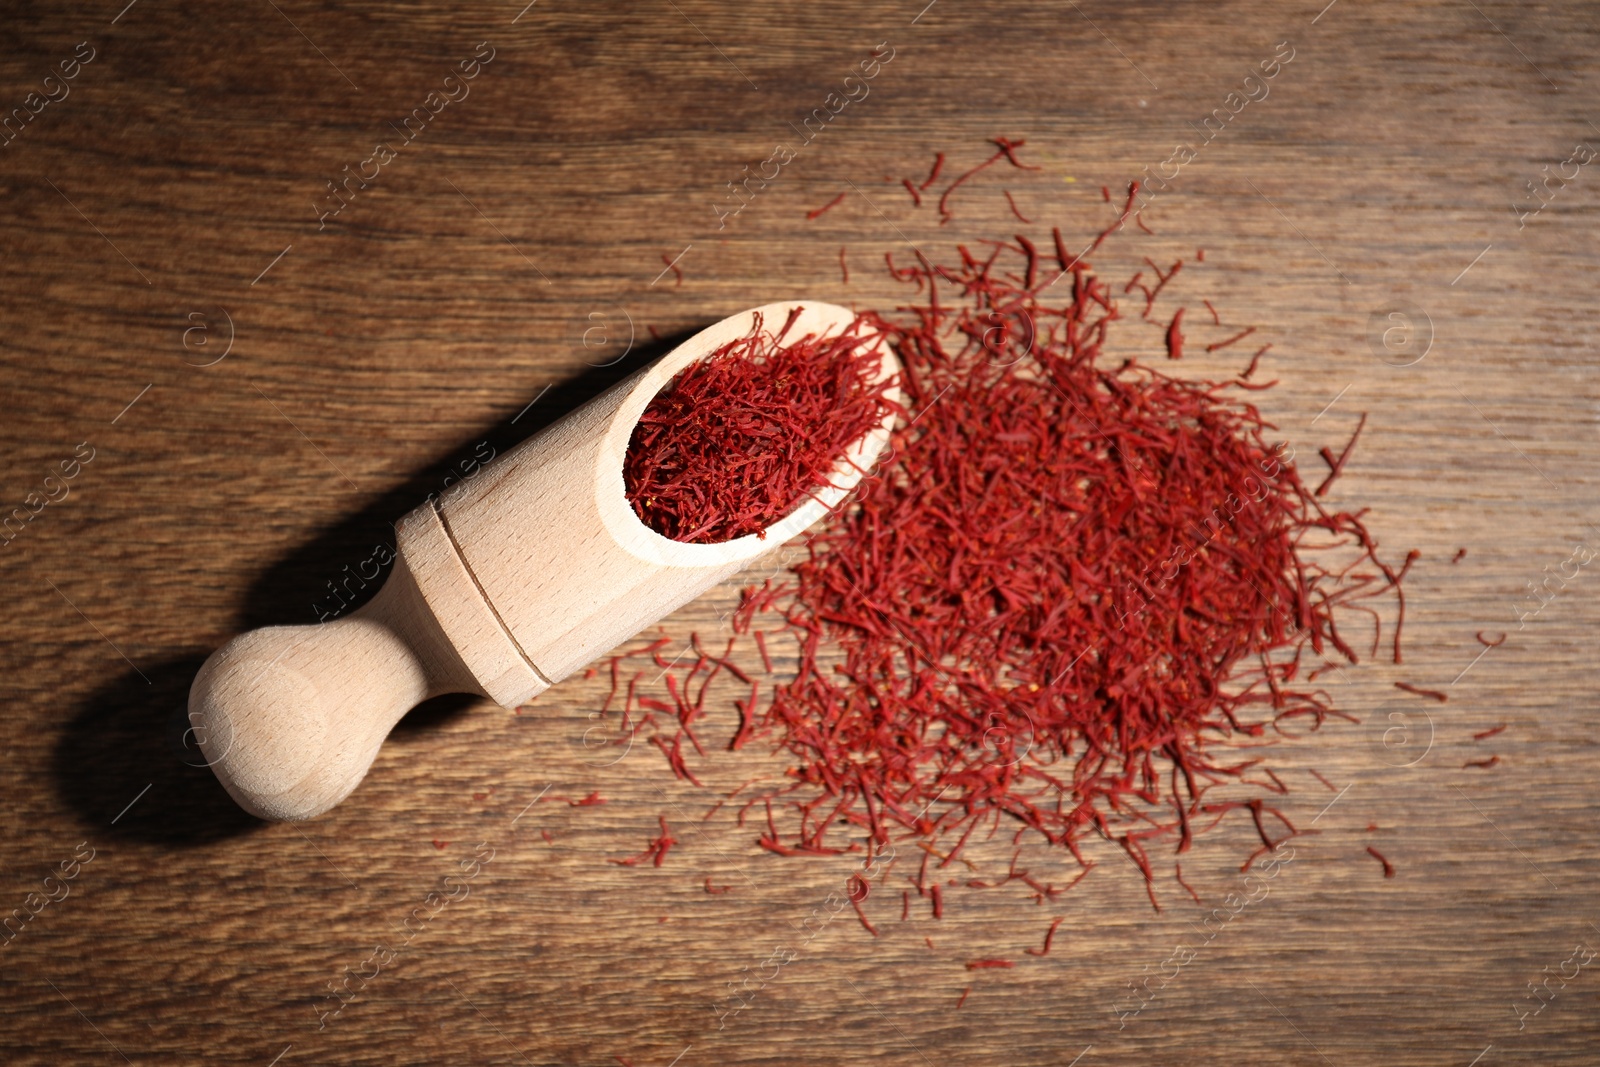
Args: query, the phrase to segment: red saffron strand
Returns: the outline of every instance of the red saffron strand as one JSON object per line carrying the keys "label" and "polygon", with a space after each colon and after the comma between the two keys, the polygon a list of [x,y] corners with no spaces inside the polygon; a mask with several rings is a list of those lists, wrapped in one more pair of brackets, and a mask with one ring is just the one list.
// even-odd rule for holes
{"label": "red saffron strand", "polygon": [[1216,309],[1209,300],[1203,298],[1202,302],[1210,313],[1213,319],[1214,325],[1221,326],[1220,316]]}
{"label": "red saffron strand", "polygon": [[1024,216],[1018,208],[1009,190],[1002,190],[1002,191],[1013,215],[1021,222],[1031,225],[1032,221]]}
{"label": "red saffron strand", "polygon": [[1487,648],[1494,648],[1504,644],[1509,635],[1508,632],[1502,632],[1496,640],[1491,641],[1483,636],[1484,631],[1478,631],[1475,635],[1476,639]]}
{"label": "red saffron strand", "polygon": [[863,927],[874,937],[879,937],[879,932],[871,923],[866,916],[858,900],[850,897],[850,902],[856,913]]}
{"label": "red saffron strand", "polygon": [[847,192],[840,192],[837,196],[821,207],[808,212],[806,216],[807,220],[814,220],[837,205],[847,197]]}
{"label": "red saffron strand", "polygon": [[1486,759],[1468,761],[1462,764],[1463,769],[1472,768],[1486,769],[1494,767],[1500,763],[1501,759],[1497,754]]}
{"label": "red saffron strand", "polygon": [[983,969],[1009,969],[1015,966],[1014,961],[999,959],[977,959],[966,962],[966,970],[972,971]]}
{"label": "red saffron strand", "polygon": [[1025,138],[1013,141],[1000,136],[990,141],[998,147],[998,151],[987,160],[965,172],[952,181],[940,198],[938,207],[941,224],[947,223],[951,217],[948,207],[948,200],[956,189],[976,174],[1002,159],[1006,159],[1016,168],[1026,170],[1036,170],[1041,168],[1027,166],[1018,161],[1014,151],[1026,144]]}
{"label": "red saffron strand", "polygon": [[1257,369],[1262,356],[1273,346],[1270,343],[1263,346],[1255,352],[1248,366],[1239,376],[1243,380],[1250,380]]}
{"label": "red saffron strand", "polygon": [[681,287],[684,276],[682,269],[677,264],[677,259],[672,258],[666,253],[662,253],[660,257],[662,261],[675,275],[675,287]]}
{"label": "red saffron strand", "polygon": [[1369,845],[1365,850],[1382,864],[1385,879],[1395,877],[1395,869],[1391,863],[1379,851]]}
{"label": "red saffron strand", "polygon": [[880,364],[861,322],[837,336],[784,339],[794,317],[776,334],[758,321],[751,335],[729,342],[684,370],[652,399],[633,430],[623,469],[626,496],[640,520],[665,537],[684,542],[713,543],[759,534],[825,484],[842,455],[895,407],[885,398],[886,383],[873,383]]}
{"label": "red saffron strand", "polygon": [[1466,556],[1468,549],[1462,546],[1456,553],[1450,561],[1453,564],[1458,562]]}
{"label": "red saffron strand", "polygon": [[843,284],[848,284],[850,275],[846,258],[846,246],[840,246],[838,259],[841,270]]}
{"label": "red saffron strand", "polygon": [[1230,337],[1223,340],[1206,346],[1206,353],[1213,352],[1222,348],[1228,347],[1240,340],[1252,334],[1256,331],[1256,327],[1252,326]]}
{"label": "red saffron strand", "polygon": [[1402,681],[1396,681],[1394,687],[1421,696],[1433,699],[1441,703],[1448,702],[1448,694],[1442,691],[1422,688]]}
{"label": "red saffron strand", "polygon": [[1309,773],[1318,779],[1330,791],[1335,793],[1339,792],[1338,788],[1324,776],[1314,769],[1309,769]]}
{"label": "red saffron strand", "polygon": [[937,180],[941,173],[946,158],[944,153],[940,152],[935,154],[935,159],[929,174],[927,178],[920,184],[919,189],[925,191]]}
{"label": "red saffron strand", "polygon": [[1180,306],[1175,313],[1166,332],[1166,343],[1168,359],[1177,360],[1182,358],[1183,352],[1184,336],[1180,331],[1181,322],[1185,309]]}
{"label": "red saffron strand", "polygon": [[678,843],[676,838],[673,838],[663,815],[659,819],[661,834],[651,839],[643,851],[633,856],[622,859],[609,859],[608,862],[622,866],[635,866],[647,859],[653,859],[653,866],[660,867],[672,845]]}
{"label": "red saffron strand", "polygon": [[903,179],[902,183],[913,198],[914,207],[920,207],[922,202],[921,192],[917,186],[909,179]]}
{"label": "red saffron strand", "polygon": [[1050,950],[1056,931],[1063,921],[1065,917],[1057,917],[1048,928],[1041,948],[1037,949],[1028,948],[1024,950],[1028,954],[1041,957],[1047,955]]}
{"label": "red saffron strand", "polygon": [[1174,866],[1175,874],[1175,878],[1183,889],[1185,889],[1193,900],[1198,904],[1203,904],[1202,899],[1190,884],[1184,879],[1181,868],[1181,863],[1175,862]]}
{"label": "red saffron strand", "polygon": [[966,1001],[972,991],[972,987],[969,986],[962,992],[956,1003],[955,1009],[960,1010]]}
{"label": "red saffron strand", "polygon": [[1474,733],[1472,736],[1474,740],[1483,740],[1497,735],[1508,729],[1508,724],[1503,722],[1494,727],[1480,732]]}
{"label": "red saffron strand", "polygon": [[1363,412],[1357,427],[1343,450],[1336,459],[1329,448],[1323,447],[1319,453],[1330,468],[1330,473],[1315,491],[1314,495],[1318,497],[1325,496],[1328,488],[1339,476],[1367,421],[1367,413]]}

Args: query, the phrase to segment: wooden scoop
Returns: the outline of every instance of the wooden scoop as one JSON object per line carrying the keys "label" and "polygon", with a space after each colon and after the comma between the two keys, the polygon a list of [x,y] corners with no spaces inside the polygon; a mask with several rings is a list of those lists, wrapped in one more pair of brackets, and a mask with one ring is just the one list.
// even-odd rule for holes
{"label": "wooden scoop", "polygon": [[[845,497],[887,442],[893,415],[860,440],[840,461],[828,488],[764,531],[718,544],[681,543],[664,538],[641,523],[624,495],[623,462],[633,429],[651,399],[687,365],[754,330],[759,315],[765,332],[779,330],[794,307],[803,307],[788,336],[841,334],[856,316],[840,306],[808,302],[771,304],[724,319],[481,469],[452,501],[419,506],[396,524],[398,559],[376,598],[351,615],[319,625],[268,627],[238,636],[207,659],[190,690],[189,718],[208,761],[229,793],[246,811],[271,820],[311,819],[333,807],[358,786],[395,722],[423,699],[450,692],[482,693],[506,708],[515,708],[809,527]],[[882,380],[897,372],[899,363],[879,338],[862,341],[880,354]]]}

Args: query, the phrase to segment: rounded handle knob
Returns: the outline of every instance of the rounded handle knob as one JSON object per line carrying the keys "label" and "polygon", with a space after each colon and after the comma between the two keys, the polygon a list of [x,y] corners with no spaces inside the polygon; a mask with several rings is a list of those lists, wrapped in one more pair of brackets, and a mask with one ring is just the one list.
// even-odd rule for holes
{"label": "rounded handle knob", "polygon": [[420,632],[417,619],[389,610],[412,589],[402,564],[373,601],[351,616],[316,625],[268,627],[238,636],[210,656],[191,685],[188,717],[207,760],[230,795],[251,814],[273,820],[301,820],[320,815],[344,799],[361,782],[389,731],[409,709],[432,695],[476,688],[457,660],[439,657],[439,642]]}

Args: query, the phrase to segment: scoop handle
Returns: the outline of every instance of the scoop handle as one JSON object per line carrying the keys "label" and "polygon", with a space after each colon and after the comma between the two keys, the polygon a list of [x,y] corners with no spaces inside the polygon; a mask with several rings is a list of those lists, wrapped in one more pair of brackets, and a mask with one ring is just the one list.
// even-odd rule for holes
{"label": "scoop handle", "polygon": [[[857,316],[845,307],[809,301],[768,304],[722,320],[514,448],[448,501],[424,503],[396,524],[397,563],[377,598],[351,616],[314,626],[267,628],[237,637],[207,660],[190,691],[190,724],[217,776],[240,805],[260,817],[283,820],[312,818],[337,804],[359,784],[391,728],[416,702],[447,692],[479,693],[513,709],[805,529],[842,501],[888,440],[893,412],[843,456],[828,486],[759,534],[712,545],[672,542],[641,523],[626,499],[622,469],[632,430],[651,399],[685,367],[729,341],[786,324],[797,333],[835,334],[851,327]],[[879,358],[880,379],[888,380],[899,367],[880,336],[861,338]]]}
{"label": "scoop handle", "polygon": [[268,627],[239,635],[210,656],[201,669],[189,693],[189,721],[207,761],[231,796],[248,812],[270,820],[301,820],[319,815],[341,801],[361,782],[387,734],[405,713],[424,699],[447,692],[482,692],[424,605],[403,555],[374,600],[349,616],[316,625]]}

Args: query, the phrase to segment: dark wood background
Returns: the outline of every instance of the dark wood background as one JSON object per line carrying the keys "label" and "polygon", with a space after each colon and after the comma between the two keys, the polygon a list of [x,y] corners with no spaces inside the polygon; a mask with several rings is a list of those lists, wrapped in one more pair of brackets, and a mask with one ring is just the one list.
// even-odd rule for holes
{"label": "dark wood background", "polygon": [[[1041,1064],[1592,1063],[1600,1053],[1600,965],[1566,962],[1599,943],[1594,570],[1568,561],[1597,546],[1597,171],[1553,181],[1538,215],[1525,185],[1600,140],[1594,10],[1490,1],[1194,4],[728,3],[396,2],[102,0],[3,5],[0,103],[10,112],[85,40],[95,57],[0,153],[0,358],[4,379],[0,512],[21,506],[83,442],[94,457],[0,552],[6,748],[0,913],[23,907],[64,861],[77,875],[0,952],[0,1045],[7,1063]],[[757,753],[700,760],[707,788],[687,787],[643,744],[615,763],[583,742],[604,685],[574,679],[521,713],[444,701],[407,719],[350,801],[311,824],[266,826],[241,815],[179,739],[187,687],[202,657],[242,627],[313,620],[327,583],[370,556],[398,518],[485,441],[502,450],[661,350],[649,328],[668,339],[754,304],[801,295],[881,308],[902,295],[880,268],[883,252],[1015,233],[1001,187],[1037,222],[1087,235],[1107,221],[1101,193],[1162,162],[1284,40],[1295,57],[1187,166],[1147,214],[1157,234],[1119,237],[1106,269],[1207,251],[1182,282],[1273,344],[1262,402],[1306,463],[1371,417],[1336,499],[1363,507],[1389,553],[1415,547],[1406,666],[1362,665],[1333,687],[1341,707],[1362,718],[1277,752],[1290,816],[1321,831],[1209,942],[1197,924],[1239,886],[1245,826],[1204,837],[1184,870],[1208,902],[1200,908],[1163,882],[1160,914],[1114,851],[1086,882],[1047,908],[1012,890],[952,891],[947,918],[899,920],[898,870],[866,903],[884,936],[870,938],[847,909],[811,936],[800,930],[852,864],[768,856],[711,801],[769,764]],[[895,58],[724,230],[714,206],[881,42]],[[996,134],[1024,138],[1043,171],[973,180],[946,228],[883,178],[923,175],[935,150],[968,167]],[[322,230],[315,204],[482,42],[494,60]],[[664,622],[668,636],[725,634],[733,584]],[[719,1029],[717,1002],[784,947],[795,956]],[[607,863],[641,848],[665,813],[683,841],[659,870]],[[1404,368],[1371,335],[1405,313],[1428,354]],[[475,852],[489,854],[463,897],[440,909],[424,902]],[[378,968],[338,1016],[317,1023],[329,982]],[[1136,1015],[1135,983],[1168,972],[1179,945],[1194,955]],[[1449,688],[1446,706],[1398,694],[1394,680]],[[1237,370],[1237,349],[1183,364],[1207,375]],[[1050,956],[1024,956],[1055,915],[1066,917]],[[601,790],[602,808],[530,802]],[[1529,983],[1563,972],[1532,1016]],[[1014,970],[966,971],[974,957],[1017,959]],[[1527,587],[1560,572],[1538,613]],[[1478,660],[1478,629],[1509,640]],[[707,732],[731,734],[731,702]],[[1068,869],[1035,849],[1037,871]],[[1395,862],[1387,881],[1367,845]]]}

